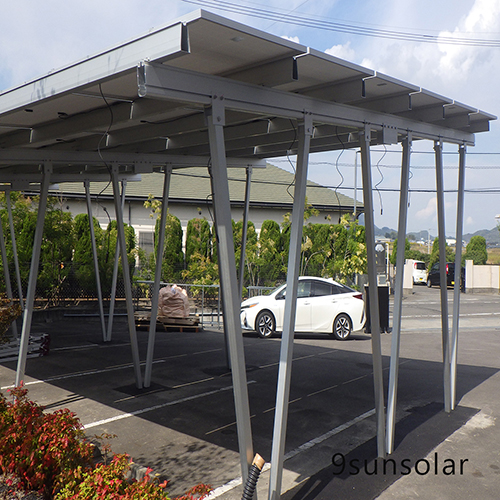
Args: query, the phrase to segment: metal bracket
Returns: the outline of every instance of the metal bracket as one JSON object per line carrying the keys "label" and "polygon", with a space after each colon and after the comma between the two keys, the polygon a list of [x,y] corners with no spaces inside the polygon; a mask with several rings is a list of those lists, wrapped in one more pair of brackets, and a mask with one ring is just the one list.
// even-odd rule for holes
{"label": "metal bracket", "polygon": [[210,120],[213,125],[225,126],[225,111],[224,96],[219,96],[215,94],[212,97],[212,102],[210,107],[205,108],[205,116],[208,124]]}

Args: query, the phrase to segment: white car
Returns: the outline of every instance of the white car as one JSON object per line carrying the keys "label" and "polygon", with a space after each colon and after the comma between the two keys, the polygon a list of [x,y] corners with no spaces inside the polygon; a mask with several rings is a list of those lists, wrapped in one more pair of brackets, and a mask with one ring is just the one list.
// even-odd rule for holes
{"label": "white car", "polygon": [[[333,334],[338,340],[346,340],[353,331],[361,330],[365,322],[363,294],[330,279],[314,277],[300,277],[298,285],[295,332],[312,332]],[[269,295],[253,297],[242,302],[240,315],[242,328],[246,330],[256,331],[259,336],[264,338],[272,336],[275,331],[282,331],[285,301],[286,285],[283,285],[272,291]]]}
{"label": "white car", "polygon": [[426,284],[427,280],[427,275],[426,264],[423,262],[414,260],[413,263],[413,272],[412,270],[413,283],[414,285],[419,284]]}

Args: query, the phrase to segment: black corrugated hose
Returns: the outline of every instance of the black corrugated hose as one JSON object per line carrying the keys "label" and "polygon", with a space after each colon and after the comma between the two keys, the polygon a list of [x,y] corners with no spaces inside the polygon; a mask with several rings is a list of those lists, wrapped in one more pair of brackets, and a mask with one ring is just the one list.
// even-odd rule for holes
{"label": "black corrugated hose", "polygon": [[249,470],[249,474],[244,488],[243,493],[241,500],[252,500],[253,498],[257,482],[262,469],[266,461],[258,454],[256,454]]}

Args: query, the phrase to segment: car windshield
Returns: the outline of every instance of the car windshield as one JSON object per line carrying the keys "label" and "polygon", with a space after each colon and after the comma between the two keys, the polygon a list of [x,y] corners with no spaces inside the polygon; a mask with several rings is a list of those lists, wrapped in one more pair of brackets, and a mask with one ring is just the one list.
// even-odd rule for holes
{"label": "car windshield", "polygon": [[424,262],[417,262],[416,265],[416,269],[419,270],[424,270],[426,269],[425,264]]}

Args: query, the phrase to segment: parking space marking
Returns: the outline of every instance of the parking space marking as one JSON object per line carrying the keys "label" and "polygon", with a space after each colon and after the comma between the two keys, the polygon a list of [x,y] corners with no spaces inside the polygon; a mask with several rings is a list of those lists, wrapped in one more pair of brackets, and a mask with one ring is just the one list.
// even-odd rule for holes
{"label": "parking space marking", "polygon": [[[101,425],[124,419],[136,416],[153,411],[170,406],[172,406],[204,397],[209,396],[230,390],[234,387],[231,385],[226,387],[190,396],[176,400],[163,403],[131,412],[123,413],[109,418],[86,424],[83,427],[85,430],[91,428]],[[251,384],[256,383],[256,380],[251,380],[246,383]]]}
{"label": "parking space marking", "polygon": [[[24,386],[34,385],[72,378],[105,373],[125,369],[133,368],[133,364],[118,365],[98,370],[93,370],[71,373],[40,380],[36,380],[28,382],[24,382]],[[170,359],[176,359],[193,355],[205,354],[223,350],[221,349],[212,349],[208,350],[192,353],[185,353],[169,356],[155,360],[152,364],[164,363]],[[4,390],[14,388],[14,383],[9,385],[0,387],[0,390]],[[107,346],[101,346],[97,344],[95,345],[99,347],[109,347]],[[141,366],[145,366],[145,362],[141,362]],[[191,383],[198,383],[196,380]]]}
{"label": "parking space marking", "polygon": [[[500,312],[480,312],[476,313],[464,313],[459,315],[459,318],[463,318],[481,316],[499,316]],[[428,314],[426,315],[402,315],[401,318],[404,319],[431,318],[440,318],[442,314]],[[450,313],[447,317],[451,318],[454,316]]]}
{"label": "parking space marking", "polygon": [[[286,461],[334,436],[367,418],[375,414],[375,409],[370,410],[331,430],[309,441],[290,451],[284,455],[284,461]],[[238,477],[215,489],[208,495],[207,500],[212,500],[237,487],[242,484],[242,478]],[[272,465],[267,461],[262,469],[262,473],[268,471]]]}

